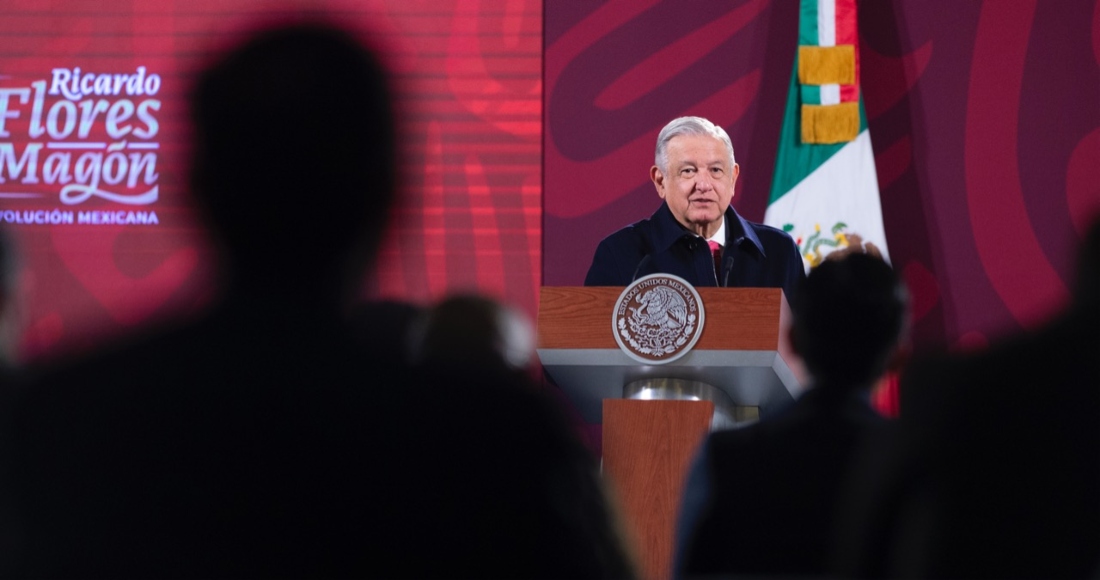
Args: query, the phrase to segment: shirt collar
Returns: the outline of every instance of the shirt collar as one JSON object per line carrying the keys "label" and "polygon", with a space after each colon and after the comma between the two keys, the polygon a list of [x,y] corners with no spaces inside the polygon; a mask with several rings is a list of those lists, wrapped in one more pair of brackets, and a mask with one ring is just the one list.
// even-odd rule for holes
{"label": "shirt collar", "polygon": [[[751,225],[730,206],[726,209],[725,217],[717,235],[725,234],[725,242],[719,241],[724,246],[731,246],[736,247],[746,240],[750,242],[762,256],[766,257],[763,246]],[[672,214],[664,202],[654,215],[653,220],[656,226],[656,249],[666,250],[683,237],[696,235],[682,227]]]}
{"label": "shirt collar", "polygon": [[709,241],[713,240],[723,247],[727,244],[726,231],[726,221],[725,216],[721,223],[718,229],[712,237],[706,239]]}

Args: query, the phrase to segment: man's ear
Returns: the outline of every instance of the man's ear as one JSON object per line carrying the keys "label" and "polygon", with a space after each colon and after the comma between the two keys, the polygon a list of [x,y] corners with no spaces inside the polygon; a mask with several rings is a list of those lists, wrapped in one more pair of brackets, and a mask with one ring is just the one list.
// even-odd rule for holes
{"label": "man's ear", "polygon": [[739,176],[739,172],[740,166],[736,163],[734,163],[731,169],[730,174],[730,185],[731,183],[730,192],[730,197],[731,203],[736,194],[736,183]]}
{"label": "man's ear", "polygon": [[650,177],[656,188],[658,194],[663,200],[665,197],[665,177],[658,166],[654,165],[650,171]]}

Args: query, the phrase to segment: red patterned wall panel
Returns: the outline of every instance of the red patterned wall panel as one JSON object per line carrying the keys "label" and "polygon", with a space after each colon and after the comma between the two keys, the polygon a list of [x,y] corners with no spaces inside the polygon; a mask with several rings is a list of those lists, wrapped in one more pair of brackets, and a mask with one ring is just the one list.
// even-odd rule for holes
{"label": "red patterned wall panel", "polygon": [[[234,43],[245,30],[281,20],[323,16],[367,33],[393,71],[403,125],[402,196],[375,273],[364,280],[364,295],[427,301],[454,290],[477,290],[495,295],[534,312],[541,253],[541,119],[542,3],[516,0],[266,2],[255,0],[139,0],[104,3],[13,0],[0,5],[0,167],[0,218],[13,232],[25,257],[26,319],[25,352],[33,356],[67,344],[83,344],[161,319],[184,315],[202,306],[216,290],[212,254],[187,193],[187,92],[194,74],[211,52]],[[302,204],[327,192],[303,193]]]}

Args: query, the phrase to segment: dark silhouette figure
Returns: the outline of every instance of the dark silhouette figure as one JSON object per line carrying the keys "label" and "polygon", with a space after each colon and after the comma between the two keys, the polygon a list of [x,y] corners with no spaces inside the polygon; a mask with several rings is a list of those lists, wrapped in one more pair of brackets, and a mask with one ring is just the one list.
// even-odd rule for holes
{"label": "dark silhouette figure", "polygon": [[87,358],[52,367],[21,395],[14,410],[12,467],[19,576],[264,577],[608,577],[628,574],[590,460],[550,407],[533,393],[491,373],[442,376],[416,372],[364,337],[384,335],[409,318],[407,309],[365,308],[352,315],[351,301],[379,241],[394,192],[396,163],[394,125],[383,69],[351,36],[323,25],[301,24],[261,32],[201,75],[194,94],[194,190],[224,257],[224,294],[215,308],[186,326],[151,332]]}
{"label": "dark silhouette figure", "polygon": [[[24,291],[20,274],[22,257],[13,238],[7,228],[0,228],[0,430],[10,426],[14,399],[26,381],[16,346],[23,328]],[[0,571],[12,569],[16,545],[16,531],[13,526],[0,524]],[[16,518],[15,504],[10,477],[0,477],[0,521],[9,523]],[[12,455],[11,440],[6,431],[0,432],[0,466],[11,466],[9,459]]]}
{"label": "dark silhouette figure", "polygon": [[493,299],[473,294],[460,294],[445,298],[425,311],[415,325],[414,338],[411,342],[412,358],[418,364],[426,366],[441,366],[459,372],[477,369],[495,369],[503,373],[513,372],[518,373],[530,372],[535,343],[533,327],[523,314]]}
{"label": "dark silhouette figure", "polygon": [[408,367],[413,365],[411,346],[415,343],[419,322],[425,315],[425,307],[405,301],[388,299],[362,303],[353,308],[350,318],[352,326],[357,329],[357,339],[362,349],[375,358],[389,361],[393,364]]}
{"label": "dark silhouette figure", "polygon": [[888,265],[872,255],[855,253],[825,262],[812,270],[793,298],[791,339],[794,349],[801,355],[812,378],[812,385],[788,410],[748,427],[712,434],[703,448],[701,460],[689,481],[688,494],[701,491],[702,499],[688,496],[686,505],[702,505],[700,514],[684,513],[681,521],[692,530],[681,553],[680,573],[691,578],[731,574],[801,576],[825,575],[829,569],[836,504],[853,454],[863,441],[886,423],[869,405],[869,391],[897,351],[907,328],[908,297],[906,289]]}
{"label": "dark silhouette figure", "polygon": [[1041,330],[1011,337],[978,354],[937,354],[913,362],[901,381],[901,417],[895,432],[869,451],[842,532],[847,540],[836,570],[844,576],[938,578],[1065,578],[1094,576],[1100,557],[1100,329],[1100,224],[1096,222],[1082,247],[1072,306]]}

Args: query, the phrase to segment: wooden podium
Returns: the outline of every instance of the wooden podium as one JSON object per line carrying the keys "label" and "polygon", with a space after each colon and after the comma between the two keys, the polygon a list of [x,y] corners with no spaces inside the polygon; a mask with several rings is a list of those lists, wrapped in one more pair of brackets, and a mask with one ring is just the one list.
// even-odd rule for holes
{"label": "wooden podium", "polygon": [[792,400],[800,390],[799,372],[788,342],[789,308],[780,288],[697,288],[706,314],[702,332],[692,351],[670,363],[658,365],[641,364],[619,349],[613,331],[613,311],[622,287],[542,287],[538,320],[538,355],[546,372],[573,402],[588,423],[603,423],[603,468],[620,508],[644,578],[658,580],[671,577],[675,524],[684,481],[691,460],[710,428],[715,404],[706,400],[625,400],[625,386],[655,379],[670,379],[705,383],[723,392],[723,400],[744,407],[759,407],[761,415]]}

